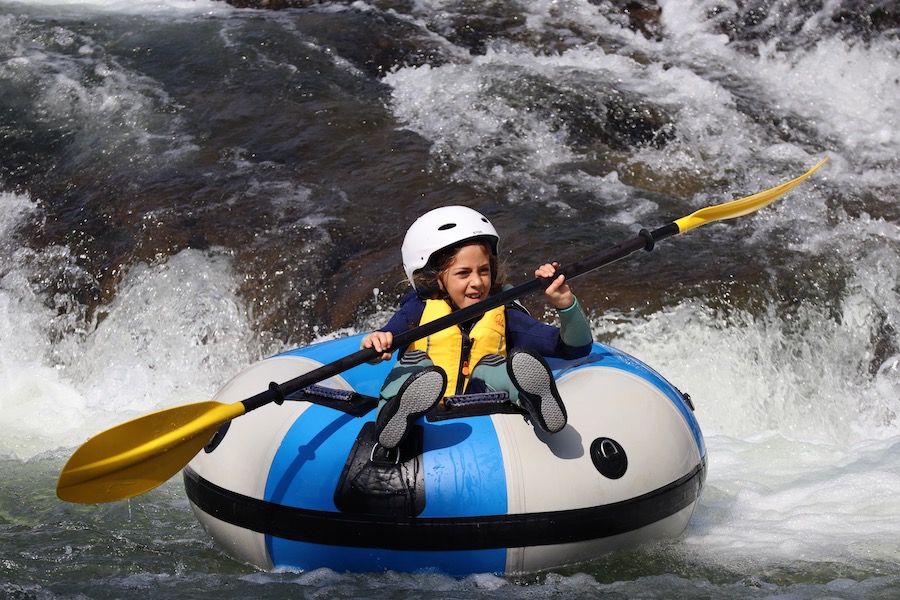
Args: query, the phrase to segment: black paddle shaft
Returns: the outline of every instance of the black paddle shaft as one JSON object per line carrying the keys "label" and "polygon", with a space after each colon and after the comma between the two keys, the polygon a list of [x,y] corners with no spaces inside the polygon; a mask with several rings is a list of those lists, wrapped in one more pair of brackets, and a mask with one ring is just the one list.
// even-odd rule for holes
{"label": "black paddle shaft", "polygon": [[[656,242],[678,234],[679,229],[675,222],[652,231],[644,229],[630,239],[590,257],[561,268],[556,276],[551,278],[537,278],[506,290],[468,307],[454,311],[448,315],[394,336],[390,351],[405,347],[418,340],[442,330],[474,319],[494,308],[519,300],[538,291],[546,289],[559,274],[565,275],[567,280],[574,279],[616,261],[642,249],[650,251]],[[243,401],[246,413],[271,402],[282,403],[286,396],[378,357],[381,353],[372,348],[365,348],[281,384],[271,382],[268,389]]]}

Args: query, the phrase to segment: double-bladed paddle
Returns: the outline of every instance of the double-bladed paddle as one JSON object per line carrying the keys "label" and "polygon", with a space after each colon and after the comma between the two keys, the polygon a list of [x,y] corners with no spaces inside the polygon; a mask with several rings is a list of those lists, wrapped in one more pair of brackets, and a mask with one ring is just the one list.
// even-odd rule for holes
{"label": "double-bladed paddle", "polygon": [[[209,441],[220,426],[250,411],[273,402],[280,403],[290,394],[376,358],[381,353],[370,348],[360,350],[281,384],[271,383],[268,389],[243,401],[231,404],[209,401],[169,408],[140,417],[102,432],[89,439],[70,456],[59,477],[56,494],[63,500],[82,503],[95,503],[126,499],[146,492],[162,484],[184,467]],[[739,217],[759,210],[809,177],[826,162],[826,158],[800,177],[752,196],[704,208],[653,231],[643,230],[633,238],[590,257],[561,268],[561,272],[569,281],[642,249],[651,250],[656,242],[708,223]],[[441,330],[473,319],[493,308],[521,299],[548,286],[554,278],[536,278],[441,318],[394,336],[391,352]]]}

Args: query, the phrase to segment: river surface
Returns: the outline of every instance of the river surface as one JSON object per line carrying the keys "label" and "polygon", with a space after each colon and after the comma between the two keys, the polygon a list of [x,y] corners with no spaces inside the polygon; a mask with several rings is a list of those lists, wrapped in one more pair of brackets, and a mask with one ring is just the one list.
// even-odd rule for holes
{"label": "river surface", "polygon": [[[241,9],[209,0],[0,0],[0,596],[14,598],[790,598],[900,598],[900,19],[894,2],[659,0],[656,4],[597,0],[340,2],[276,11]],[[759,213],[699,228],[573,282],[599,340],[636,355],[692,396],[708,444],[709,475],[693,521],[680,539],[603,557],[591,563],[520,578],[383,573],[261,572],[225,557],[194,520],[179,478],[135,499],[103,505],[73,505],[55,498],[55,478],[73,450],[95,433],[151,411],[206,399],[244,366],[286,348],[374,328],[385,320],[403,291],[398,246],[414,217],[441,204],[465,203],[487,214],[504,236],[501,249],[513,282],[523,281],[545,260],[571,262],[709,205],[748,195],[797,177],[826,155],[831,160],[807,182]]]}

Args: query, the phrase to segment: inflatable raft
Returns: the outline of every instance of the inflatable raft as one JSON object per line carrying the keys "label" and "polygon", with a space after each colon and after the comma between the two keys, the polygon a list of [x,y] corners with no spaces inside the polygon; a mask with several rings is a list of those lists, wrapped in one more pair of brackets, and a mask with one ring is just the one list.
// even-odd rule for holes
{"label": "inflatable raft", "polygon": [[[706,449],[689,398],[638,359],[597,342],[589,356],[573,361],[549,360],[569,416],[568,426],[553,436],[534,428],[516,408],[505,402],[464,402],[437,408],[420,420],[403,451],[390,456],[374,443],[375,398],[392,362],[357,366],[310,389],[289,396],[282,405],[269,404],[223,426],[209,444],[183,469],[184,481],[193,511],[214,540],[233,558],[265,569],[290,568],[305,570],[325,567],[338,571],[435,571],[457,576],[473,573],[521,574],[587,561],[613,550],[680,535],[687,526],[698,501],[706,473]],[[277,382],[286,381],[359,349],[360,335],[299,348],[252,365],[224,386],[215,399],[224,403],[237,402]]]}

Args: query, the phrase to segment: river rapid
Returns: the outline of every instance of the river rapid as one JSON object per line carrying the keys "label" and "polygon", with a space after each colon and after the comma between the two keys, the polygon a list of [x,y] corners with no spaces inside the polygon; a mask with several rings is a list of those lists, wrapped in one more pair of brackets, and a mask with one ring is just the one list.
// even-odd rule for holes
{"label": "river rapid", "polygon": [[[547,598],[897,598],[900,592],[900,18],[893,2],[708,0],[479,2],[440,0],[313,3],[281,11],[242,9],[209,0],[0,0],[0,563],[0,596],[12,598]],[[503,236],[501,249],[513,282],[524,281],[542,261],[572,262],[705,206],[746,196],[797,177],[827,155],[831,160],[807,182],[759,213],[699,228],[572,282],[600,340],[634,354],[691,396],[708,445],[709,473],[695,516],[683,537],[547,573],[507,579],[484,573],[457,580],[436,574],[258,571],[225,557],[195,521],[178,477],[142,497],[104,505],[73,505],[55,498],[56,476],[73,450],[95,433],[151,411],[206,399],[246,365],[284,349],[378,327],[403,293],[399,243],[414,217],[441,204],[466,203],[489,216]]]}

